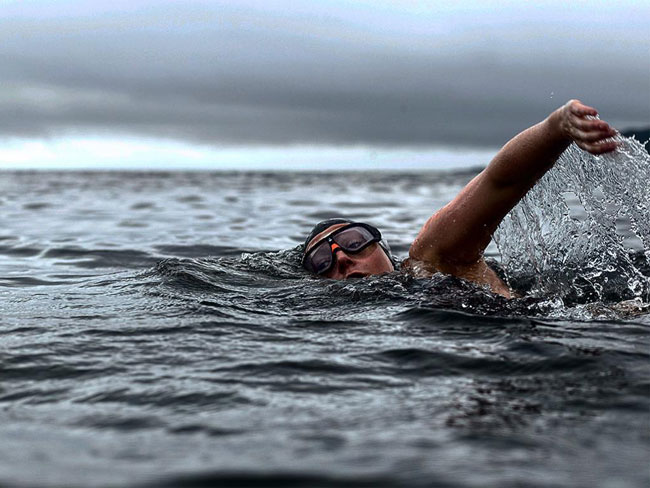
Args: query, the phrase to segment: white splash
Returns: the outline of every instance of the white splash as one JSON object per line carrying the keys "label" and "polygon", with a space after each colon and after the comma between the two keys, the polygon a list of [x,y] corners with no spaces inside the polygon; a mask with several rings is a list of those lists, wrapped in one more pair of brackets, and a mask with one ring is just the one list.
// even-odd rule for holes
{"label": "white splash", "polygon": [[620,146],[615,152],[600,156],[593,156],[581,150],[575,145],[570,146],[555,165],[504,220],[494,236],[510,281],[524,280],[533,283],[529,293],[538,296],[551,296],[578,301],[616,301],[638,298],[648,302],[650,298],[650,167],[650,156],[636,139],[616,136]]}

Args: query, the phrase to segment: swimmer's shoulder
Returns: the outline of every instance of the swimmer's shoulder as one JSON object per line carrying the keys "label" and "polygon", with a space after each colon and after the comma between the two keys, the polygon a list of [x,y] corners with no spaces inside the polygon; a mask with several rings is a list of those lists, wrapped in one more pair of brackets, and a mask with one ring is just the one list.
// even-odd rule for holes
{"label": "swimmer's shoulder", "polygon": [[401,263],[401,270],[416,278],[426,278],[431,277],[437,273],[449,274],[481,285],[487,285],[493,293],[509,298],[513,297],[512,292],[506,284],[490,266],[482,259],[476,263],[470,266],[438,266],[432,263],[417,260],[409,257]]}

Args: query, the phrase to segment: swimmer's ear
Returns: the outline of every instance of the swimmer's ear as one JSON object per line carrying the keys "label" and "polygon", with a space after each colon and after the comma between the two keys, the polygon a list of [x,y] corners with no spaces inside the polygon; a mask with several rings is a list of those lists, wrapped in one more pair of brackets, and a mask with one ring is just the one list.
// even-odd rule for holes
{"label": "swimmer's ear", "polygon": [[400,262],[394,257],[391,251],[390,247],[385,239],[382,238],[379,244],[393,265],[394,269],[398,270],[400,266]]}

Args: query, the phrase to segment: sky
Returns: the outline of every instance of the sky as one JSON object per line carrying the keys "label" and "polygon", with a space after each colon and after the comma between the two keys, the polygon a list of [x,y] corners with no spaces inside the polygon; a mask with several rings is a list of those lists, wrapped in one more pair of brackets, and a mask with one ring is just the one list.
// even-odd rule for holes
{"label": "sky", "polygon": [[471,1],[359,0],[355,1],[251,0],[224,1],[116,0],[50,1],[0,0],[0,168],[292,169],[431,169],[484,165],[507,140],[573,97],[598,108],[602,118],[621,129],[650,125],[650,0],[588,1]]}

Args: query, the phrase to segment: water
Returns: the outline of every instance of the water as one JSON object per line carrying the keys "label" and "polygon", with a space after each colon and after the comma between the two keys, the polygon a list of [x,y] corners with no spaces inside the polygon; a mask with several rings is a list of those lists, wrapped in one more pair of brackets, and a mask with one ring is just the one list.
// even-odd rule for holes
{"label": "water", "polygon": [[650,302],[650,275],[647,271],[650,261],[650,156],[636,139],[619,137],[620,147],[616,152],[601,156],[592,156],[573,145],[563,154],[558,162],[507,217],[494,236],[500,246],[503,266],[512,282],[533,278],[534,284],[525,291],[538,296],[552,296],[564,303],[614,301],[624,299]]}
{"label": "water", "polygon": [[[545,281],[514,266],[511,279],[531,293],[511,302],[454,278],[413,279],[400,274],[336,283],[307,276],[299,269],[297,246],[315,221],[340,214],[379,225],[397,255],[404,257],[421,224],[474,176],[472,171],[448,174],[80,173],[1,173],[0,184],[0,485],[5,486],[292,486],[478,486],[641,487],[649,485],[650,319],[643,292],[631,297],[627,282],[599,296],[544,293]],[[640,273],[648,277],[636,231],[630,226],[622,231]],[[487,257],[499,258],[496,246],[490,246]],[[628,270],[627,254],[619,265]]]}

